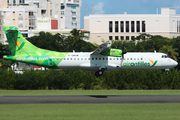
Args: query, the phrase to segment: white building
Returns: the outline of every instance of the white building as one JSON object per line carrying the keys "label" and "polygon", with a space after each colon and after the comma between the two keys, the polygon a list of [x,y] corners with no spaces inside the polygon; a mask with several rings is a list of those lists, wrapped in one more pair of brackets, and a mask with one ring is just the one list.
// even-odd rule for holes
{"label": "white building", "polygon": [[[5,44],[6,38],[4,34],[2,25],[3,26],[14,26],[20,29],[20,30],[24,37],[27,37],[30,30],[46,30],[57,29],[55,30],[64,29],[70,29],[75,28],[80,29],[80,14],[81,0],[0,0],[0,42]],[[48,20],[47,24],[41,23]]]}
{"label": "white building", "polygon": [[82,3],[81,0],[61,0],[61,20],[62,28],[73,29],[73,28],[80,29],[80,8]]}
{"label": "white building", "polygon": [[125,14],[107,15],[93,15],[85,16],[84,19],[84,29],[89,30],[91,34],[90,42],[95,43],[101,44],[103,40],[104,41],[113,40],[131,40],[133,39],[141,33],[145,33],[153,35],[160,35],[166,37],[172,38],[175,37],[180,36],[180,15],[176,15],[176,10],[173,8],[162,8],[161,10],[161,14],[127,14],[125,11]]}

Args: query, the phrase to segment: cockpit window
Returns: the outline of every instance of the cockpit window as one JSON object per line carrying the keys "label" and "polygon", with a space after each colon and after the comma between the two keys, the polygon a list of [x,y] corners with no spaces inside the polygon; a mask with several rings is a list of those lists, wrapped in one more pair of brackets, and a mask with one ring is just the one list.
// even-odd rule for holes
{"label": "cockpit window", "polygon": [[162,55],[162,58],[170,58],[170,57],[166,55]]}

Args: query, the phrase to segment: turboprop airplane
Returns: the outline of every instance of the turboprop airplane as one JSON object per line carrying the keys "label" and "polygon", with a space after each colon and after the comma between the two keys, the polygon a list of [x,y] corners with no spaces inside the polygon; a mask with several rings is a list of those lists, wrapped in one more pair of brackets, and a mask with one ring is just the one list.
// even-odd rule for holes
{"label": "turboprop airplane", "polygon": [[4,29],[9,45],[11,52],[12,55],[8,56],[4,56],[4,59],[14,60],[16,61],[30,64],[43,67],[55,69],[79,69],[83,70],[96,71],[95,74],[97,77],[103,75],[104,70],[105,71],[109,71],[121,69],[164,69],[167,71],[171,68],[172,68],[178,65],[178,63],[163,53],[158,53],[154,52],[150,53],[143,52],[145,53],[137,52],[127,52],[127,54],[124,50],[124,46],[123,44],[122,50],[118,49],[110,49],[111,43],[105,43],[100,45],[95,51],[91,52],[58,52],[42,49],[35,46],[25,39],[17,28],[12,26],[5,26]]}

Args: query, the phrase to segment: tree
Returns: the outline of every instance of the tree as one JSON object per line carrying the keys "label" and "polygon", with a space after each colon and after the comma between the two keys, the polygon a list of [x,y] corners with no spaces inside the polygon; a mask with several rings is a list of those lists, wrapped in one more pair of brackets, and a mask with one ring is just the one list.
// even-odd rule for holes
{"label": "tree", "polygon": [[10,66],[17,63],[17,62],[9,60],[7,60],[3,59],[3,56],[6,55],[11,55],[11,53],[8,45],[3,45],[1,42],[0,44],[0,62],[1,66],[0,67],[6,67],[4,68],[12,67]]}
{"label": "tree", "polygon": [[177,56],[179,56],[178,52],[175,52],[179,50],[178,48],[173,48],[172,46],[164,45],[163,47],[159,49],[159,52],[161,52],[165,53],[171,58],[175,59],[177,62]]}

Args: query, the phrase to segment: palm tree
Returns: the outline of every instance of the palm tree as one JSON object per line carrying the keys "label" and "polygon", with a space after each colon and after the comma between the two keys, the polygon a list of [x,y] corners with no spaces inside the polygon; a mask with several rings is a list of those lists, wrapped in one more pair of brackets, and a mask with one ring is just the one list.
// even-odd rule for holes
{"label": "palm tree", "polygon": [[179,56],[178,52],[175,51],[178,51],[178,48],[173,48],[172,46],[164,45],[163,47],[159,49],[159,52],[161,52],[165,53],[171,58],[175,59],[177,62],[177,56]]}

